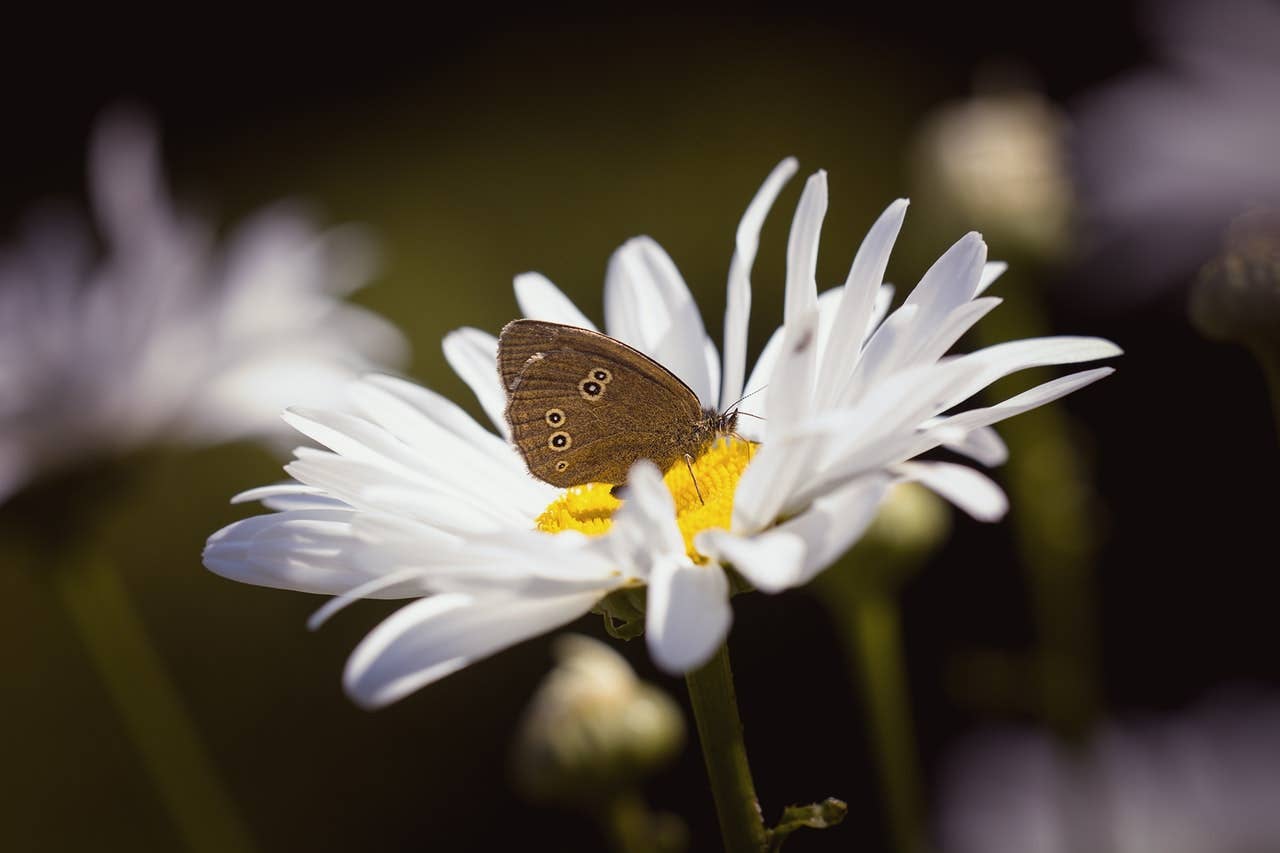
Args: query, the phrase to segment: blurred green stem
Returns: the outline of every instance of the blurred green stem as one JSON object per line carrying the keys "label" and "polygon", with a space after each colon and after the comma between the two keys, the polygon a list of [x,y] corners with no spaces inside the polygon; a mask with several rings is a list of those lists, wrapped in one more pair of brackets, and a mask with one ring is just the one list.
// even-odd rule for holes
{"label": "blurred green stem", "polygon": [[724,843],[727,853],[759,853],[767,849],[768,837],[749,767],[726,643],[706,664],[685,676]]}
{"label": "blurred green stem", "polygon": [[[1036,673],[1043,716],[1056,731],[1070,737],[1081,735],[1096,717],[1100,703],[1096,644],[1097,624],[1093,571],[1094,531],[1089,513],[1091,479],[1070,434],[1070,424],[1059,406],[1044,406],[1002,423],[1000,431],[1010,450],[1004,478],[1010,494],[1010,520],[1015,532],[1020,561],[1028,572],[1038,641]],[[1006,274],[995,286],[1011,297],[974,329],[979,343],[984,346],[1008,340],[1047,335],[1050,326],[1040,306],[1039,293],[1013,274]],[[1023,371],[1016,380],[1002,380],[987,391],[992,403],[1010,396],[1032,383],[1046,382],[1052,375],[1046,370]]]}
{"label": "blurred green stem", "polygon": [[89,549],[71,549],[84,552],[66,564],[50,566],[54,586],[92,662],[110,694],[144,766],[188,850],[212,853],[238,853],[255,849],[248,832],[229,798],[164,666],[151,645],[122,580],[104,556]]}
{"label": "blurred green stem", "polygon": [[853,599],[851,611],[844,621],[849,643],[857,657],[864,695],[869,705],[872,747],[875,752],[890,819],[890,827],[895,849],[907,853],[915,853],[923,849],[922,822],[922,799],[917,748],[915,743],[902,643],[899,609],[892,592],[865,593]]}

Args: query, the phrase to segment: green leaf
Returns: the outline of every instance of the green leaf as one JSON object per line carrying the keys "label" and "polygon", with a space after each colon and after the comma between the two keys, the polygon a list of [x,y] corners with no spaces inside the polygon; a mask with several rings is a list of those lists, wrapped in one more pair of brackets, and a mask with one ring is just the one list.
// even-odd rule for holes
{"label": "green leaf", "polygon": [[608,634],[617,639],[630,640],[643,635],[645,624],[645,609],[647,588],[642,587],[633,587],[613,591],[592,609],[603,616],[605,629]]}
{"label": "green leaf", "polygon": [[803,828],[826,829],[842,822],[848,811],[847,804],[839,799],[829,797],[820,803],[790,806],[785,809],[779,822],[770,832],[769,853],[780,850],[783,843],[795,830]]}

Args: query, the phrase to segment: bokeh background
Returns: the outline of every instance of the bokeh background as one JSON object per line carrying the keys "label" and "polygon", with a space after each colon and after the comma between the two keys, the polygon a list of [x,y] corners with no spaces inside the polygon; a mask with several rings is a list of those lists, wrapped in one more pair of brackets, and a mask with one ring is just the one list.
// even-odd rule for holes
{"label": "bokeh background", "polygon": [[[717,333],[736,220],[766,172],[786,154],[830,173],[832,200],[819,260],[819,282],[838,284],[866,228],[892,198],[916,196],[887,278],[908,287],[964,229],[986,230],[993,259],[1026,254],[976,221],[955,225],[924,205],[929,192],[914,165],[921,127],[940,105],[969,97],[992,76],[1026,83],[1068,110],[1104,85],[1157,59],[1148,8],[1122,2],[923,8],[903,3],[827,16],[790,11],[761,14],[502,12],[478,8],[410,22],[364,10],[286,20],[205,8],[180,19],[79,21],[74,29],[33,24],[0,59],[5,130],[0,136],[0,232],[9,240],[25,211],[50,197],[84,203],[84,148],[96,116],[123,99],[156,116],[175,193],[226,225],[280,197],[304,197],[325,223],[364,222],[382,245],[381,275],[354,299],[397,323],[414,345],[407,375],[480,412],[443,360],[438,341],[461,324],[496,331],[517,312],[509,281],[528,269],[545,273],[598,319],[606,260],[627,237],[650,234],[673,256]],[[281,459],[248,444],[139,456],[134,485],[93,534],[112,559],[237,808],[261,850],[481,850],[546,841],[556,850],[596,850],[605,843],[594,825],[569,812],[534,807],[513,793],[505,767],[516,720],[550,661],[546,637],[471,667],[385,710],[367,714],[342,696],[339,678],[348,651],[394,604],[362,602],[313,634],[304,625],[318,598],[235,584],[206,572],[198,558],[207,534],[249,511],[227,504],[235,492],[279,479]],[[1245,349],[1200,337],[1186,317],[1186,290],[1201,261],[1164,270],[1143,299],[1125,297],[1142,259],[1098,260],[1082,227],[1056,262],[1026,261],[1021,285],[1042,302],[1050,330],[1110,337],[1127,350],[1115,376],[1060,404],[1090,473],[1088,513],[1095,524],[1099,719],[1180,712],[1225,691],[1280,689],[1272,596],[1277,441],[1263,374]],[[4,744],[0,761],[0,847],[15,850],[169,850],[182,843],[79,639],[38,566],[0,542]],[[791,850],[889,849],[889,831],[866,737],[866,713],[833,621],[810,590],[736,598],[732,648],[750,755],[767,817],[791,802],[839,795],[851,808],[842,828],[794,837]],[[1012,520],[987,526],[957,516],[950,539],[901,588],[907,663],[928,801],[936,811],[949,756],[966,735],[995,724],[1043,722],[1032,688],[1010,673],[1035,642],[1032,593],[1018,556]],[[645,788],[651,803],[689,821],[692,851],[719,844],[699,753],[692,747]],[[799,181],[784,191],[754,266],[753,353],[780,316],[786,230]],[[688,705],[681,682],[656,673],[639,643],[623,648],[638,670]],[[597,616],[575,628],[603,637]]]}

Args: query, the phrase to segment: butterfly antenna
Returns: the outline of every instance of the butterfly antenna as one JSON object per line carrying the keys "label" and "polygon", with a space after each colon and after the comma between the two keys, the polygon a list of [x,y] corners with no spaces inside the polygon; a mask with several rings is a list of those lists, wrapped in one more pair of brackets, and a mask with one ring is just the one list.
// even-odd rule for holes
{"label": "butterfly antenna", "polygon": [[693,458],[690,454],[686,453],[684,458],[697,494],[701,503],[705,506],[705,500],[702,494],[692,467]]}
{"label": "butterfly antenna", "polygon": [[761,416],[748,412],[739,410],[737,413],[739,415],[743,415],[757,419],[763,421],[768,419]]}
{"label": "butterfly antenna", "polygon": [[726,407],[725,406],[725,411],[733,410],[737,406],[746,399],[767,389],[768,385],[765,385],[761,387],[745,394],[739,398],[732,404]]}

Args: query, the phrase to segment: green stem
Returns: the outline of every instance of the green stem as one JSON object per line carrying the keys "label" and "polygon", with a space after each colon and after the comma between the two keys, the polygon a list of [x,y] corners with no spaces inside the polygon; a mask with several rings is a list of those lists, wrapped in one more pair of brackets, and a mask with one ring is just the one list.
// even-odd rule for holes
{"label": "green stem", "polygon": [[[1098,668],[1096,593],[1094,587],[1095,530],[1088,510],[1092,500],[1089,470],[1072,440],[1070,422],[1061,407],[1049,405],[1004,422],[1000,429],[1010,452],[1004,475],[1012,506],[1010,517],[1021,562],[1028,573],[1037,638],[1036,662],[1040,704],[1045,720],[1061,735],[1074,738],[1090,728],[1101,704]],[[999,287],[1016,296],[978,325],[975,332],[979,344],[1040,336],[1051,331],[1037,292],[1024,281],[1006,274]],[[1012,395],[1029,383],[1045,382],[1052,374],[1042,369],[1020,373],[1021,379],[1005,379],[993,385],[986,394],[994,402]]]}
{"label": "green stem", "polygon": [[846,601],[848,616],[842,620],[848,636],[847,641],[856,655],[870,716],[871,738],[886,799],[894,850],[910,853],[923,849],[921,789],[902,645],[900,619],[896,602],[891,593],[867,591]]}
{"label": "green stem", "polygon": [[686,679],[724,843],[727,853],[760,853],[767,848],[768,837],[750,771],[736,699],[727,646],[723,644],[707,664],[687,675]]}
{"label": "green stem", "polygon": [[52,566],[53,585],[118,711],[144,765],[189,851],[216,853],[238,853],[255,849],[249,834],[228,796],[163,664],[150,643],[119,576],[101,555],[87,554],[75,564]]}

